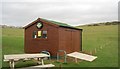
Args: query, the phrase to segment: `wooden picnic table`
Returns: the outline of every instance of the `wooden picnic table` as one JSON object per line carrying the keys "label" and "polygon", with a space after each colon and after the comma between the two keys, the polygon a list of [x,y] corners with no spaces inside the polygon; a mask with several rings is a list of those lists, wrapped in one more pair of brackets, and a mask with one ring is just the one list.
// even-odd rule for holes
{"label": "wooden picnic table", "polygon": [[4,61],[8,61],[11,69],[14,69],[15,65],[15,61],[17,61],[27,59],[35,59],[33,58],[42,59],[40,60],[42,61],[38,60],[39,63],[40,61],[43,66],[44,64],[43,58],[49,57],[51,56],[46,54],[40,53],[38,54],[16,54],[8,55],[4,55]]}

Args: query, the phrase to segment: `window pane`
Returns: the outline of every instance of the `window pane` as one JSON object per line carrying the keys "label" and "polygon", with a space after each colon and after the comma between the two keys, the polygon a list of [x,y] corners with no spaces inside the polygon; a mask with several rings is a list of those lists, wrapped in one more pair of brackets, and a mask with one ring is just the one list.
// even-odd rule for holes
{"label": "window pane", "polygon": [[33,31],[33,38],[34,38],[38,37],[36,35],[36,31]]}
{"label": "window pane", "polygon": [[43,31],[43,35],[42,36],[43,38],[47,38],[47,31]]}
{"label": "window pane", "polygon": [[47,31],[43,31],[43,34],[47,34]]}

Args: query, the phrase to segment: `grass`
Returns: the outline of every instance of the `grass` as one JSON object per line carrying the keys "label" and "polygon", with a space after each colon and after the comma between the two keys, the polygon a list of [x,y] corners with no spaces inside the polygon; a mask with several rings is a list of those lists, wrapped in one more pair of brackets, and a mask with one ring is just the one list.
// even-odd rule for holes
{"label": "grass", "polygon": [[[2,68],[2,30],[1,30],[0,31],[0,68]],[[0,26],[0,30],[1,28]]]}
{"label": "grass", "polygon": [[[11,54],[14,53],[12,54],[20,53],[24,53],[24,40],[23,31],[24,33],[23,29],[9,28],[4,28],[6,29],[2,29],[2,41],[3,45],[2,43],[3,49],[3,54]],[[17,50],[16,51],[16,49],[17,49]]]}
{"label": "grass", "polygon": [[83,27],[83,50],[92,51],[94,51],[96,49],[97,52],[94,54],[97,55],[98,59],[97,57],[96,61],[92,62],[89,66],[95,66],[102,67],[100,66],[105,67],[114,67],[118,66],[118,26],[116,25],[111,25],[107,26],[97,26],[87,27]]}
{"label": "grass", "polygon": [[[83,51],[90,52],[94,52],[94,56],[95,54],[98,58],[95,61],[91,62],[84,61],[76,63],[74,62],[69,62],[66,64],[54,61],[51,62],[57,66],[60,66],[60,63],[62,67],[117,67],[118,65],[118,26],[116,25],[109,25],[107,26],[93,26],[87,27],[89,26],[82,27],[78,27],[83,29]],[[3,51],[3,55],[8,54],[15,54],[24,53],[24,31],[23,29],[9,28],[5,28],[3,29],[2,30],[2,43]],[[16,67],[24,67],[28,66],[35,65],[35,63],[31,61],[25,62],[25,63],[21,61],[16,64]],[[8,63],[4,62],[3,63],[3,67],[7,67],[9,66]],[[50,61],[46,61],[46,63],[48,62]],[[96,53],[95,51],[96,49]]]}

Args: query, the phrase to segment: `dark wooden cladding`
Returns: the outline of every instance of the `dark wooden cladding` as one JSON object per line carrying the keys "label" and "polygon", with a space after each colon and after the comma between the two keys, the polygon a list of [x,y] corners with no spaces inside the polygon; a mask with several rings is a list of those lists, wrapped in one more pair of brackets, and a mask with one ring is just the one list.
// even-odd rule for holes
{"label": "dark wooden cladding", "polygon": [[[64,50],[68,53],[70,53],[76,51],[80,51],[82,47],[82,30],[79,30],[65,27],[61,27],[57,25],[53,24],[47,22],[42,20],[40,18],[38,19],[32,23],[25,27],[25,43],[24,47],[25,45],[24,49],[25,53],[39,53],[44,50],[48,51],[53,55],[51,56],[56,56],[58,50]],[[47,32],[47,39],[43,38],[35,38],[31,37],[33,36],[33,31],[38,31],[40,30],[46,30]],[[39,29],[36,27],[37,23],[38,22],[42,22],[43,24],[43,28],[41,29]]]}
{"label": "dark wooden cladding", "polygon": [[80,30],[77,30],[65,28],[60,28],[59,31],[59,49],[64,50],[68,53],[70,53],[76,51],[80,51],[81,46],[79,45],[81,45],[80,42],[81,39],[79,38],[81,37],[80,34]]}

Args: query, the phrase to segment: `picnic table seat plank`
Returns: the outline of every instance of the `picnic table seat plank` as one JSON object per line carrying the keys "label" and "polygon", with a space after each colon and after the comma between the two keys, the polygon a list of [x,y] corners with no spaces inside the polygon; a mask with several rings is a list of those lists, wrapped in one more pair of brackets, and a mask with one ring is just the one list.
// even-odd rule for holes
{"label": "picnic table seat plank", "polygon": [[90,55],[78,52],[72,52],[74,53],[67,54],[67,56],[72,57],[79,59],[86,60],[86,61],[90,61],[90,62],[96,59],[98,57]]}
{"label": "picnic table seat plank", "polygon": [[46,68],[55,67],[55,65],[51,64],[47,64],[45,65],[41,65],[28,67],[22,68],[17,68],[20,69],[37,69]]}
{"label": "picnic table seat plank", "polygon": [[33,58],[46,57],[50,57],[50,55],[44,54],[13,54],[11,55],[4,55],[4,59],[6,60],[13,59],[20,59]]}

